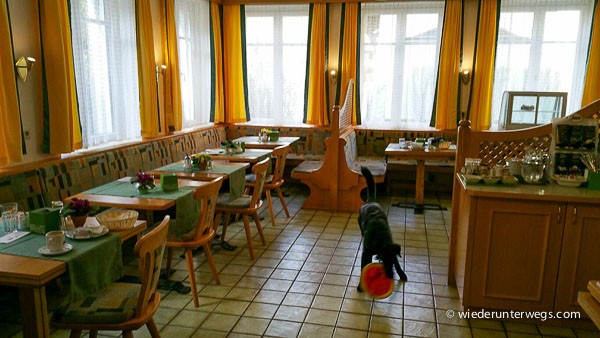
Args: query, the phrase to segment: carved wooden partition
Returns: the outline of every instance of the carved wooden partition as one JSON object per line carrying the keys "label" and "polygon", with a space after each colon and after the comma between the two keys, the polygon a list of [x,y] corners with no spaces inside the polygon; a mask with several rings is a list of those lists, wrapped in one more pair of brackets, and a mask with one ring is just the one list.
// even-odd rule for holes
{"label": "carved wooden partition", "polygon": [[[510,157],[523,157],[526,148],[549,151],[552,138],[552,123],[520,130],[502,131],[471,131],[470,121],[462,119],[458,128],[456,163],[455,167],[452,200],[452,216],[451,239],[449,251],[449,284],[455,284],[454,267],[455,251],[453,238],[457,236],[456,230],[460,208],[460,184],[457,175],[464,165],[465,158],[480,158],[482,164],[494,164],[500,162]],[[600,98],[569,116],[570,117],[576,114],[584,118],[591,118],[600,119]]]}
{"label": "carved wooden partition", "polygon": [[303,183],[308,185],[311,191],[309,195],[303,204],[303,208],[320,210],[357,212],[362,203],[360,192],[366,185],[365,180],[357,173],[350,170],[347,165],[344,148],[346,143],[344,135],[352,131],[351,118],[353,103],[353,81],[350,80],[343,107],[334,106],[331,115],[331,136],[326,139],[326,147],[324,160],[319,168],[309,173],[297,173],[292,176],[300,179]]}

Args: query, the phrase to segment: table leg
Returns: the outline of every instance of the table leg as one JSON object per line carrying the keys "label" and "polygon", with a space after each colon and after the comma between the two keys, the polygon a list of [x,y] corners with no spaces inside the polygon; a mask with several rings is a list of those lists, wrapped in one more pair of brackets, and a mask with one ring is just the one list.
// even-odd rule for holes
{"label": "table leg", "polygon": [[45,288],[43,286],[38,288],[28,287],[19,287],[19,300],[21,309],[23,324],[23,337],[49,337],[49,322],[45,292]]}
{"label": "table leg", "polygon": [[425,166],[425,160],[417,160],[416,176],[415,189],[415,207],[414,211],[419,214],[423,213],[424,197],[424,188]]}

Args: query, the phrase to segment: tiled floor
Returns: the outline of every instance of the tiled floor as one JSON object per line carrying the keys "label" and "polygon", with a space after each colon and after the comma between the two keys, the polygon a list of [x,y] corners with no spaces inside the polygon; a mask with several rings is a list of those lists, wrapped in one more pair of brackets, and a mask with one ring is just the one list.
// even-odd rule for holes
{"label": "tiled floor", "polygon": [[[295,337],[376,337],[410,336],[423,337],[599,337],[600,333],[562,328],[482,320],[461,320],[448,318],[446,310],[460,310],[457,289],[446,286],[450,211],[428,210],[422,215],[415,215],[411,209],[390,207],[390,203],[399,201],[399,197],[380,196],[379,200],[388,211],[390,224],[395,241],[402,245],[403,259],[401,263],[410,280],[405,283],[397,282],[394,292],[386,299],[376,300],[356,291],[360,270],[361,237],[355,214],[301,210],[300,206],[306,193],[301,187],[288,186],[287,191],[292,195],[287,200],[292,217],[286,218],[283,212],[278,213],[277,226],[271,226],[267,209],[263,209],[266,246],[261,245],[255,230],[256,261],[250,261],[241,221],[228,228],[228,242],[239,246],[234,252],[214,249],[214,256],[220,273],[221,285],[216,285],[202,254],[197,255],[197,276],[199,285],[201,306],[195,309],[190,295],[164,291],[160,309],[154,317],[163,337],[235,337],[258,336]],[[173,279],[188,281],[184,261],[180,259]],[[428,196],[433,201],[449,207],[451,199]],[[146,327],[135,333],[136,338],[149,336]],[[52,337],[68,336],[66,332],[53,332]],[[135,265],[127,267],[135,270]],[[106,335],[117,334],[101,332]]]}

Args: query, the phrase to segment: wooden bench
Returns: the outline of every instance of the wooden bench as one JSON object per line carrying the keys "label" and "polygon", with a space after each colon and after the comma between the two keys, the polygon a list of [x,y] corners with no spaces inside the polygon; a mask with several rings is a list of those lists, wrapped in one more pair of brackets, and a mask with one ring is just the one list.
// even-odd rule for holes
{"label": "wooden bench", "polygon": [[384,182],[386,170],[385,159],[362,159],[357,156],[356,134],[351,124],[353,84],[351,80],[343,107],[335,106],[332,111],[331,136],[325,140],[325,156],[323,160],[306,160],[292,170],[291,176],[309,186],[311,192],[302,207],[308,209],[357,212],[363,202],[359,194],[366,186],[366,182],[360,173],[360,165],[368,166],[373,173],[377,183]]}

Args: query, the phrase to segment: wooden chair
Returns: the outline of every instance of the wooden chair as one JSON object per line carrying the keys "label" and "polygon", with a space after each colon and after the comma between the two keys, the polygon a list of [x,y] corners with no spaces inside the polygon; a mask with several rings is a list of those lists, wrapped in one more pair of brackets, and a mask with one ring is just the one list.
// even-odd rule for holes
{"label": "wooden chair", "polygon": [[193,257],[193,250],[197,248],[202,247],[216,283],[220,285],[219,275],[217,271],[211,250],[211,243],[215,235],[215,231],[212,226],[218,194],[221,187],[223,178],[219,177],[209,183],[196,189],[194,193],[194,199],[199,203],[199,214],[196,227],[191,231],[183,235],[179,238],[170,234],[167,240],[167,255],[166,276],[170,276],[172,256],[174,248],[183,248],[186,260],[186,263],[195,307],[199,307],[199,303]]}
{"label": "wooden chair", "polygon": [[[288,219],[290,216],[287,206],[280,187],[284,182],[283,176],[284,174],[286,158],[291,149],[291,145],[279,146],[273,150],[272,154],[276,161],[274,170],[272,175],[267,175],[265,179],[264,188],[268,203],[272,225],[275,226],[275,218],[272,201],[271,190],[275,190],[277,193],[280,201]],[[250,189],[255,185],[256,176],[254,173],[246,175],[246,194],[248,194]]]}
{"label": "wooden chair", "polygon": [[146,325],[152,337],[160,337],[157,326],[152,318],[158,308],[161,298],[157,288],[168,231],[170,217],[166,215],[162,222],[154,229],[140,239],[135,246],[135,252],[139,259],[139,271],[141,284],[125,283],[113,283],[105,289],[76,302],[69,304],[66,309],[61,309],[55,313],[52,323],[54,328],[71,330],[70,338],[80,337],[83,330],[89,330],[92,338],[96,337],[99,330],[122,331],[123,338],[133,338],[132,331]]}
{"label": "wooden chair", "polygon": [[243,219],[251,259],[255,258],[252,239],[252,235],[250,229],[248,216],[251,215],[253,217],[263,245],[266,244],[261,224],[258,215],[258,211],[262,204],[261,195],[262,195],[267,169],[270,163],[270,159],[268,158],[259,162],[253,166],[252,171],[256,176],[255,182],[252,195],[245,194],[229,202],[229,194],[221,194],[218,199],[216,210],[216,215],[214,223],[214,229],[218,226],[222,214],[225,214],[223,228],[221,237],[223,242],[224,241],[229,220],[231,214],[241,214]]}

